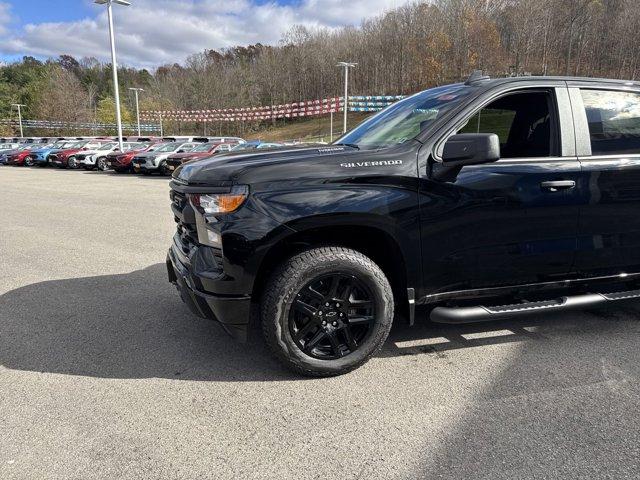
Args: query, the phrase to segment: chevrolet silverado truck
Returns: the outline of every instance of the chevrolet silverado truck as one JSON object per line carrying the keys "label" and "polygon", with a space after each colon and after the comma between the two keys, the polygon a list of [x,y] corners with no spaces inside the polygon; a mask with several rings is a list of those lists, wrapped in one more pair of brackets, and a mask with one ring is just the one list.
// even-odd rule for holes
{"label": "chevrolet silverado truck", "polygon": [[555,77],[489,78],[476,73],[466,82],[426,90],[396,103],[372,117],[329,147],[228,154],[182,165],[173,175],[170,193],[177,229],[167,260],[169,278],[193,313],[218,321],[231,335],[244,340],[257,317],[268,346],[283,363],[300,373],[313,376],[337,375],[358,368],[381,348],[395,318],[413,324],[418,317],[447,324],[490,321],[640,299],[640,82]]}

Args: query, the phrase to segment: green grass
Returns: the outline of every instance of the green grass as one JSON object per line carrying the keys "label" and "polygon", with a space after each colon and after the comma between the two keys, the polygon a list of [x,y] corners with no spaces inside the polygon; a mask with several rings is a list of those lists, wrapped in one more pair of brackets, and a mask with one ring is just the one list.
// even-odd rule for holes
{"label": "green grass", "polygon": [[[322,141],[329,142],[330,138],[330,116],[327,115],[319,117],[307,119],[284,120],[278,121],[276,125],[268,127],[260,131],[245,134],[245,138],[249,140],[276,141],[298,140],[299,141]],[[369,116],[367,114],[357,113],[350,113],[348,117],[348,129],[353,128]],[[334,119],[333,128],[334,134],[333,139],[335,140],[341,135],[343,118],[342,114],[334,114]]]}

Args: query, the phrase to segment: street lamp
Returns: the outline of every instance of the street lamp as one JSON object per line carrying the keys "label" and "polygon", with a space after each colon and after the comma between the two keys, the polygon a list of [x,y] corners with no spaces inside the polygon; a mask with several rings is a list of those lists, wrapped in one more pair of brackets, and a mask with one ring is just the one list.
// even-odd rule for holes
{"label": "street lamp", "polygon": [[114,33],[112,7],[113,3],[125,6],[130,6],[130,2],[123,0],[94,0],[94,3],[101,5],[107,5],[111,52],[114,89],[114,93],[116,109],[116,118],[118,134],[118,138],[120,151],[124,150],[123,146],[122,127],[120,104],[118,81],[116,57]]}
{"label": "street lamp", "polygon": [[348,91],[349,73],[349,69],[357,66],[357,63],[347,62],[339,62],[336,66],[344,68],[345,72],[345,79],[344,102],[344,120],[343,133],[347,133],[347,125],[348,103]]}
{"label": "street lamp", "polygon": [[138,135],[140,138],[141,134],[140,118],[139,105],[139,92],[144,92],[144,89],[140,88],[129,88],[129,90],[134,91],[135,95],[136,105],[137,125],[137,129]]}
{"label": "street lamp", "polygon": [[20,136],[20,138],[24,138],[23,131],[22,119],[21,112],[21,107],[25,107],[27,105],[21,104],[11,104],[12,107],[17,107],[19,120]]}

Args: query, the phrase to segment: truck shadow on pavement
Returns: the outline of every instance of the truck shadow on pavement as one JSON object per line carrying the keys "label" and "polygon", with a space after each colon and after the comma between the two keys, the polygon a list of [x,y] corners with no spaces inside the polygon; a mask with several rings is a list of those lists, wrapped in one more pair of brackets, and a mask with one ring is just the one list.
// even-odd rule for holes
{"label": "truck shadow on pavement", "polygon": [[[0,365],[9,369],[108,378],[160,378],[207,381],[264,381],[297,380],[302,378],[289,372],[273,359],[263,342],[254,340],[245,345],[234,342],[216,323],[192,315],[167,280],[164,264],[157,264],[141,270],[125,274],[47,281],[15,289],[0,296]],[[404,325],[396,325],[379,357],[394,357],[425,354],[444,355],[451,350],[513,342],[546,340],[542,332],[551,328],[569,329],[575,326],[575,314],[564,319],[559,315],[487,324],[462,326],[433,325],[425,322],[412,328]],[[598,323],[608,322],[606,312],[597,314],[604,317]]]}
{"label": "truck shadow on pavement", "polygon": [[126,274],[48,281],[19,288],[0,296],[0,365],[10,369],[109,378],[160,378],[194,380],[239,381],[268,381],[294,379],[294,375],[281,368],[261,343],[240,344],[234,341],[214,322],[194,316],[181,301],[177,292],[168,282],[165,264],[159,264]]}

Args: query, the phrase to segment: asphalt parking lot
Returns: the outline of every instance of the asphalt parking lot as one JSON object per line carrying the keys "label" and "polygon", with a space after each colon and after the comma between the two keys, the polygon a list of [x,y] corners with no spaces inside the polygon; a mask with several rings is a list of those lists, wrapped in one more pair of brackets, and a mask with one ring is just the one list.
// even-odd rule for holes
{"label": "asphalt parking lot", "polygon": [[632,306],[529,318],[505,323],[457,327],[440,326],[396,327],[382,353],[361,369],[344,377],[320,380],[301,379],[281,368],[259,343],[236,345],[215,324],[191,315],[165,277],[164,260],[174,227],[169,208],[167,179],[119,175],[107,173],[0,167],[0,479],[136,478],[403,479],[464,478],[637,478],[640,474],[640,308]]}

